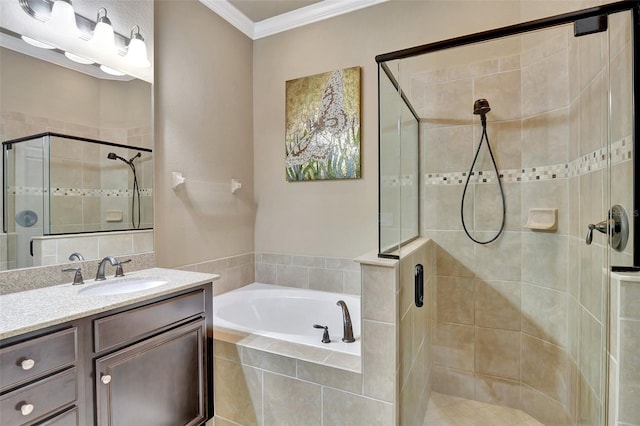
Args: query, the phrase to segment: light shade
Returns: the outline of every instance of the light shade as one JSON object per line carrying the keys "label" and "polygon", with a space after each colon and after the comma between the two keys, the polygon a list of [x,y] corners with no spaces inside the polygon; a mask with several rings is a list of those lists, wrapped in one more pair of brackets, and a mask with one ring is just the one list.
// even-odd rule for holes
{"label": "light shade", "polygon": [[69,59],[77,63],[89,65],[94,63],[94,61],[85,58],[69,52],[64,52],[65,56]]}
{"label": "light shade", "polygon": [[50,19],[46,23],[55,30],[63,33],[69,36],[76,37],[80,37],[80,31],[77,26],[75,14],[74,10],[69,0],[56,0],[53,4]]}
{"label": "light shade", "polygon": [[50,49],[54,49],[55,47],[51,45],[29,37],[24,35],[21,36],[22,40],[31,45],[39,48]]}
{"label": "light shade", "polygon": [[[94,29],[93,35],[90,41],[91,45],[96,49],[110,53],[117,53],[118,50],[115,44],[115,40],[113,28],[111,22],[107,16],[107,12],[105,8],[101,8],[98,12],[96,25]],[[100,16],[103,11],[104,15]]]}
{"label": "light shade", "polygon": [[143,38],[139,32],[139,28],[137,25],[132,28],[131,35],[131,40],[130,40],[125,58],[130,64],[137,67],[144,68],[150,67],[150,61],[148,60],[147,51],[146,45]]}
{"label": "light shade", "polygon": [[123,76],[126,74],[124,73],[104,65],[100,65],[100,69],[104,72],[111,75],[118,76]]}

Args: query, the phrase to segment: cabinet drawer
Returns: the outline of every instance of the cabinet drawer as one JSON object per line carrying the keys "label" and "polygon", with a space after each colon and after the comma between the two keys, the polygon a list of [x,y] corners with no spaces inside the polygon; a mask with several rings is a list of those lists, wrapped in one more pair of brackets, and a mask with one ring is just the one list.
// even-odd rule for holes
{"label": "cabinet drawer", "polygon": [[57,410],[77,400],[77,381],[76,368],[71,369],[16,390],[1,397],[0,402],[0,411],[3,425],[20,425],[31,422],[53,413]]}
{"label": "cabinet drawer", "polygon": [[45,422],[38,425],[39,426],[79,426],[78,409],[79,408],[75,407],[74,408],[58,415],[50,419]]}
{"label": "cabinet drawer", "polygon": [[1,389],[5,390],[18,384],[23,383],[61,368],[75,363],[77,355],[77,328],[73,328],[39,337],[28,341],[0,349],[0,365]]}
{"label": "cabinet drawer", "polygon": [[93,324],[95,340],[94,345],[95,352],[99,352],[116,346],[146,335],[154,331],[178,322],[186,318],[203,313],[205,309],[204,290],[199,290],[194,292],[138,308],[95,320]]}

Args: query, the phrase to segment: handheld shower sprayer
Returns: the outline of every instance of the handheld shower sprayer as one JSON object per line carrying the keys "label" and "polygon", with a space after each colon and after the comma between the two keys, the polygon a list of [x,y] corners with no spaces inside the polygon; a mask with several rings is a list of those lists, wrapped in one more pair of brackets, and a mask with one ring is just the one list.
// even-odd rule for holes
{"label": "handheld shower sprayer", "polygon": [[[138,229],[140,226],[141,211],[140,200],[140,192],[134,160],[142,156],[143,155],[139,152],[128,160],[124,158],[119,156],[113,152],[109,152],[106,157],[111,160],[119,160],[125,163],[129,166],[133,173],[133,195],[131,207],[131,215],[132,225],[134,229]],[[135,214],[136,196],[137,197],[138,211],[137,217],[138,221],[136,225],[134,212]]]}
{"label": "handheld shower sprayer", "polygon": [[[473,112],[474,115],[480,115],[482,127],[482,135],[471,166],[468,173],[462,196],[460,213],[463,228],[467,236],[473,241],[478,244],[487,244],[496,240],[504,231],[506,215],[506,208],[505,197],[497,165],[489,140],[487,133],[487,128],[486,115],[491,109],[487,100],[483,98],[474,101]],[[502,216],[500,228],[494,237],[485,241],[481,241],[473,237],[467,229],[464,216],[464,207],[465,197],[471,176],[479,155],[482,145],[486,139],[487,148],[491,158],[496,176],[502,202]]]}

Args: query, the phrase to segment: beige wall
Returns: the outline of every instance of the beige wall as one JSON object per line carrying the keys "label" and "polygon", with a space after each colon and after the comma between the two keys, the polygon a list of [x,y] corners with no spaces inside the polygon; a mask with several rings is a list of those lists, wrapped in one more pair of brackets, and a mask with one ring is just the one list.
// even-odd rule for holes
{"label": "beige wall", "polygon": [[[254,251],[254,236],[252,122],[252,42],[200,3],[191,1],[155,1],[156,48],[155,99],[155,236],[158,266],[175,267]],[[174,193],[171,186],[172,171],[182,172],[187,181],[183,188]],[[231,178],[237,178],[244,186],[235,196],[230,193]]]}

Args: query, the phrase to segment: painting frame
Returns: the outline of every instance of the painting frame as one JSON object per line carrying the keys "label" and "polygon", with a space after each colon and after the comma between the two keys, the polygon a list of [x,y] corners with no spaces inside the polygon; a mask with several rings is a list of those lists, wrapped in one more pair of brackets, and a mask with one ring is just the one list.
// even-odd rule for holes
{"label": "painting frame", "polygon": [[355,66],[286,81],[285,94],[285,170],[286,180],[290,182],[328,180],[360,179],[361,173],[361,67]]}

